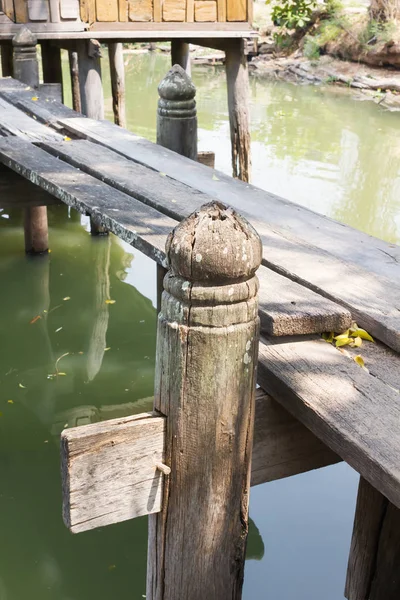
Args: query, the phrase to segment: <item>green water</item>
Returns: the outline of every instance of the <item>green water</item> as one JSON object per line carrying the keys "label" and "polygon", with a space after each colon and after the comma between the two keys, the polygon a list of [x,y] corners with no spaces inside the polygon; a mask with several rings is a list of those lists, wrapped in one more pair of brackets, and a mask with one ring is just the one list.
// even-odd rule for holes
{"label": "green water", "polygon": [[[145,411],[153,389],[156,320],[155,307],[155,268],[152,262],[115,238],[93,240],[87,232],[87,221],[65,207],[52,207],[49,211],[51,255],[32,260],[23,254],[22,214],[17,211],[0,211],[0,600],[140,600],[145,594],[147,523],[144,518],[73,536],[62,524],[59,464],[59,432],[65,427]],[[398,141],[398,116],[327,89],[267,83],[252,79],[253,183],[390,241],[400,241]],[[350,468],[345,464],[252,488],[250,509],[252,519],[243,600],[342,600],[358,477]],[[217,151],[217,166],[229,173],[229,140],[223,71],[198,66],[193,74],[198,90],[200,148]],[[152,55],[126,56],[129,128],[154,140],[157,84],[168,68],[168,56]],[[111,109],[109,85],[104,68],[107,112]],[[116,301],[106,305],[105,296]]]}

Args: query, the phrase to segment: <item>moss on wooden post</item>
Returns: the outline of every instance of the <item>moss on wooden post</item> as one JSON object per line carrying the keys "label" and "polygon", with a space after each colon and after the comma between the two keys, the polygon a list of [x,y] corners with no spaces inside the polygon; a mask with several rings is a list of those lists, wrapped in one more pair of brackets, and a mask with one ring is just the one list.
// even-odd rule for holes
{"label": "moss on wooden post", "polygon": [[258,352],[259,321],[258,316],[258,281],[255,273],[261,262],[261,243],[258,235],[248,222],[222,204],[214,203],[204,206],[179,224],[169,237],[166,248],[169,268],[164,280],[164,289],[158,325],[155,391],[155,411],[167,416],[166,463],[172,470],[165,482],[163,511],[155,516],[150,516],[149,529],[148,574],[146,598],[150,600],[205,600],[240,599],[241,595],[248,524],[248,510],[254,411],[255,378]]}

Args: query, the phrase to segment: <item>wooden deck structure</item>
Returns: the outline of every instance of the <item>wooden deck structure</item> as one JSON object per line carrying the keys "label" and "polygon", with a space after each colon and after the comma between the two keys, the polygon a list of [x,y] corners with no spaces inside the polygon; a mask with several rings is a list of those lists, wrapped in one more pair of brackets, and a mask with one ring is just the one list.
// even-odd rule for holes
{"label": "wooden deck structure", "polygon": [[[162,274],[166,268],[165,242],[172,228],[202,206],[219,200],[240,212],[258,232],[262,247],[262,264],[258,270],[261,335],[258,353],[258,392],[255,407],[255,433],[252,454],[251,480],[253,485],[345,460],[360,473],[360,486],[346,588],[348,600],[394,600],[400,593],[396,562],[400,546],[400,431],[398,426],[400,414],[400,248],[357,231],[158,146],[111,123],[83,117],[57,101],[10,78],[0,80],[0,189],[15,189],[15,204],[31,210],[42,203],[64,202],[155,260]],[[163,466],[172,464],[166,456],[168,412],[160,407],[156,417],[150,414],[67,430],[63,435],[66,484],[65,520],[75,532],[145,514],[159,514],[166,507],[161,486],[170,476]],[[362,350],[368,371],[320,337],[323,331],[344,331],[354,319],[377,340]],[[114,476],[115,495],[104,495],[105,475],[102,465],[115,460],[113,445],[117,439],[120,456],[139,452],[141,464],[131,461],[129,468],[117,475],[108,469],[107,478]],[[95,486],[81,485],[82,473],[96,466]],[[174,598],[160,593],[151,584],[150,599]],[[122,488],[134,501],[120,503]],[[98,462],[93,462],[93,443],[99,449]],[[41,197],[32,192],[38,188],[47,193]],[[233,597],[240,599],[240,588]]]}
{"label": "wooden deck structure", "polygon": [[[2,76],[12,76],[34,87],[39,87],[38,71],[27,70],[22,74],[27,52],[36,52],[36,44],[40,42],[44,84],[62,85],[61,48],[67,49],[69,54],[71,81],[75,109],[92,118],[104,119],[104,105],[102,85],[102,45],[108,44],[109,67],[112,89],[115,124],[125,126],[125,80],[122,42],[170,41],[172,64],[178,64],[190,74],[190,43],[225,51],[226,58],[227,94],[231,132],[233,176],[248,181],[251,167],[249,116],[248,77],[245,40],[252,37],[253,0],[4,0],[0,0],[0,40]],[[60,99],[62,91],[60,86],[58,92]]]}

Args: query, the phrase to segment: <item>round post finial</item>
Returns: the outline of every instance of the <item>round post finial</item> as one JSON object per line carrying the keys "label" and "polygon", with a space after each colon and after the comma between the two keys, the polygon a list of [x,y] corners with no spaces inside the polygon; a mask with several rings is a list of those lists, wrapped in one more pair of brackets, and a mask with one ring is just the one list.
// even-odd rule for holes
{"label": "round post finial", "polygon": [[248,221],[238,214],[231,208],[219,202],[213,202],[203,206],[179,224],[169,235],[166,246],[168,262],[173,274],[192,282],[213,283],[217,282],[221,285],[236,281],[244,281],[252,278],[261,263],[262,255],[262,244],[258,234]]}

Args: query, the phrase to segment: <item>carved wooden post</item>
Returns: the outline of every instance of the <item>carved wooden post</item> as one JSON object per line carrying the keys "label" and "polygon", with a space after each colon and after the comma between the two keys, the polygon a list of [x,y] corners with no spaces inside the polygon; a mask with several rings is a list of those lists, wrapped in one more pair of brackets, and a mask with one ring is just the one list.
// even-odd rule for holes
{"label": "carved wooden post", "polygon": [[123,47],[122,43],[109,43],[108,47],[110,70],[113,104],[114,120],[115,124],[125,128],[126,124],[125,95],[125,75],[123,55]]}
{"label": "carved wooden post", "polygon": [[155,390],[155,411],[168,417],[165,441],[165,462],[172,470],[165,482],[162,513],[149,516],[148,574],[146,598],[150,600],[216,600],[241,598],[248,520],[248,510],[254,412],[255,378],[258,354],[258,281],[255,273],[261,262],[261,243],[257,234],[247,221],[222,204],[214,203],[204,206],[177,226],[168,238],[166,251],[170,269],[165,278],[161,312],[158,321]]}
{"label": "carved wooden post", "polygon": [[245,40],[230,40],[225,50],[226,56],[226,67],[228,98],[228,103],[231,138],[232,158],[233,176],[245,181],[249,181],[251,166],[250,135],[249,102],[249,86],[247,61],[244,50]]}
{"label": "carved wooden post", "polygon": [[185,71],[190,78],[191,74],[190,49],[190,44],[181,40],[177,39],[173,39],[171,42],[171,61],[172,65],[179,64]]}
{"label": "carved wooden post", "polygon": [[157,124],[157,143],[193,160],[197,160],[197,120],[195,96],[196,89],[190,78],[179,65],[174,65],[161,82],[158,88],[160,98],[158,103]]}
{"label": "carved wooden post", "polygon": [[[37,38],[28,28],[24,27],[14,37],[12,41],[13,47],[13,69],[14,77],[33,88],[37,88],[39,85],[38,64],[36,50]],[[36,206],[24,209],[24,219],[25,249],[27,253],[38,254],[43,253],[48,251],[48,231],[47,206]]]}
{"label": "carved wooden post", "polygon": [[12,41],[13,47],[13,77],[34,88],[39,86],[38,64],[36,51],[37,39],[35,35],[26,27],[23,27],[14,37]]}

